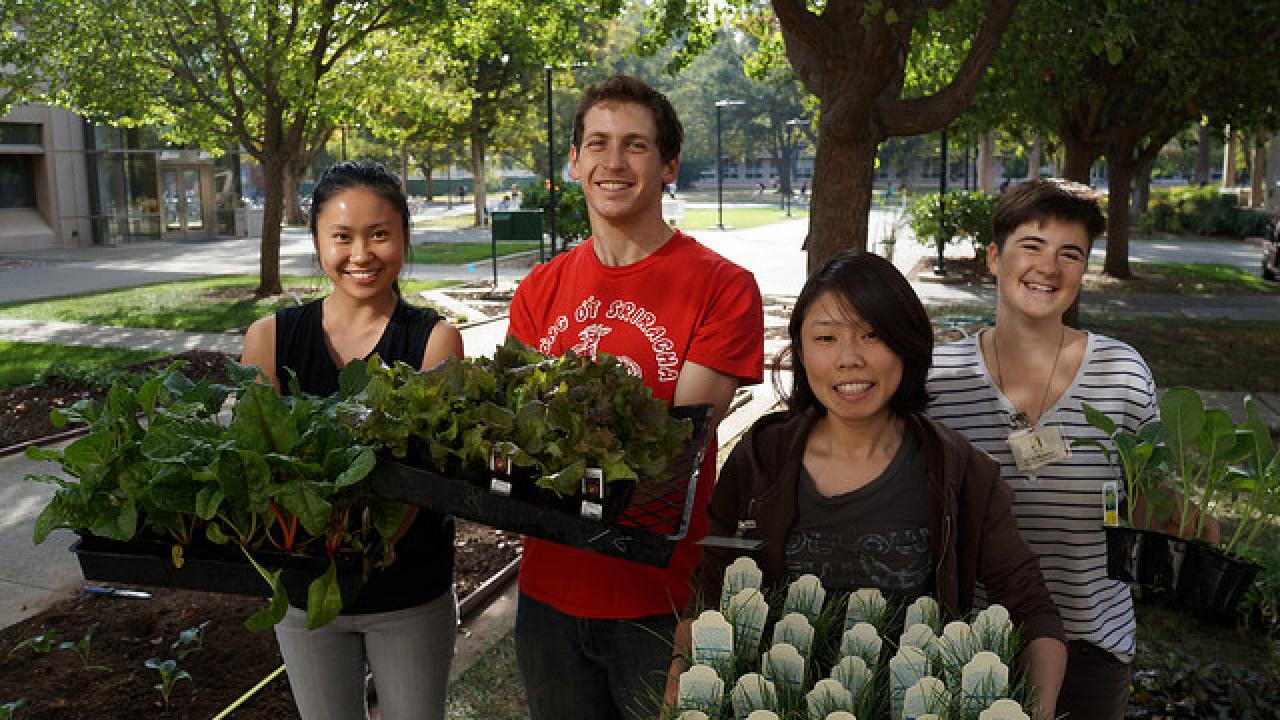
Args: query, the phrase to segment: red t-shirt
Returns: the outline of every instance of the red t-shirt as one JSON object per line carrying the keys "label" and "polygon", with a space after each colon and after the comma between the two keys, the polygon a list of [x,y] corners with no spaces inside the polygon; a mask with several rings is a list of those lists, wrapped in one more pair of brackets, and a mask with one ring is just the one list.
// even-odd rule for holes
{"label": "red t-shirt", "polygon": [[[572,251],[536,268],[521,282],[511,304],[509,334],[545,354],[557,356],[572,348],[579,355],[603,351],[620,358],[657,396],[670,404],[683,363],[689,361],[738,378],[742,384],[760,383],[763,369],[763,313],[760,292],[752,275],[678,231],[659,250],[635,263],[620,267],[604,266],[595,256],[592,238]],[[690,597],[689,577],[698,560],[698,541],[706,534],[706,508],[715,481],[715,438],[700,470],[688,536],[678,544],[667,568],[655,567],[531,538],[526,539],[519,586],[524,593],[569,615],[586,618],[634,618],[680,611]]]}

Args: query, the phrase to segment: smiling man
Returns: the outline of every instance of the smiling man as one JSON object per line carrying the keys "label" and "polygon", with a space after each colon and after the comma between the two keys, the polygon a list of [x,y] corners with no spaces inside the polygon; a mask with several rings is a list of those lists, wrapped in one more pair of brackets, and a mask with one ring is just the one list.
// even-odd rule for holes
{"label": "smiling man", "polygon": [[[761,295],[752,275],[664,223],[661,204],[664,188],[676,179],[683,130],[670,101],[642,81],[626,76],[615,76],[587,89],[576,110],[570,168],[572,177],[582,183],[593,236],[573,250],[535,268],[520,285],[511,305],[509,334],[548,355],[608,353],[617,357],[660,398],[674,405],[712,403],[718,424],[739,385],[759,383],[763,368],[763,319]],[[676,613],[690,598],[689,576],[698,560],[697,542],[706,532],[705,508],[715,477],[715,451],[707,452],[698,479],[691,525],[667,567],[652,567],[535,539],[525,540],[516,631],[518,661],[529,698],[532,720],[652,717],[670,659]]]}

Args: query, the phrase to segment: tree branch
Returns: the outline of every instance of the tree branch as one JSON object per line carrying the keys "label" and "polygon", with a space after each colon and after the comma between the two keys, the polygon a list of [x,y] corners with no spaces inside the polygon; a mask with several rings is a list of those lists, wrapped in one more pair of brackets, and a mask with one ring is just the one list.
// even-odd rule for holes
{"label": "tree branch", "polygon": [[980,83],[992,57],[999,46],[1004,32],[1010,23],[1019,0],[991,0],[968,54],[950,83],[931,96],[907,99],[882,99],[877,102],[883,131],[888,136],[918,135],[941,128],[972,105]]}

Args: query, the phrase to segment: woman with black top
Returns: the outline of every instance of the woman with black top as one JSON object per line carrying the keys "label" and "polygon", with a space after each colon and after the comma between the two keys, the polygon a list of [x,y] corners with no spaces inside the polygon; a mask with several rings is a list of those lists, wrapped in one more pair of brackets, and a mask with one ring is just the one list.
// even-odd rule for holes
{"label": "woman with black top", "polygon": [[[410,246],[410,214],[398,178],[376,163],[341,163],[327,169],[313,192],[310,227],[320,265],[333,283],[333,291],[322,299],[257,320],[246,333],[242,362],[257,366],[278,391],[289,393],[289,378],[295,374],[302,392],[321,397],[337,392],[339,370],[349,362],[377,353],[384,363],[405,362],[424,369],[463,352],[461,335],[433,310],[410,305],[401,298],[396,280]],[[454,645],[457,611],[453,582],[453,518],[413,510],[397,533],[394,563],[373,573],[352,604],[333,622],[318,630],[307,630],[305,611],[292,607],[275,630],[302,720],[348,720],[367,717],[365,678],[366,661],[377,685],[379,710],[382,719],[443,718],[448,673]]]}

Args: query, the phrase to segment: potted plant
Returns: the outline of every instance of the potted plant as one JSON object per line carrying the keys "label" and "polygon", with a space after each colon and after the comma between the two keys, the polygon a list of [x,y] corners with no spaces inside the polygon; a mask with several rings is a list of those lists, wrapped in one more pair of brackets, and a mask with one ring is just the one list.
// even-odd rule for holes
{"label": "potted plant", "polygon": [[[326,400],[305,396],[295,387],[292,397],[283,397],[258,380],[257,369],[232,364],[233,387],[191,382],[173,365],[135,388],[116,383],[102,404],[83,400],[56,420],[78,419],[89,424],[89,432],[60,451],[30,449],[29,458],[59,463],[65,475],[31,475],[27,479],[53,483],[59,487],[37,520],[33,539],[40,544],[55,528],[70,528],[83,536],[75,549],[87,578],[247,594],[264,594],[263,579],[272,596],[271,606],[248,620],[250,628],[269,627],[282,618],[289,603],[307,607],[309,624],[315,628],[333,619],[358,588],[370,566],[380,561],[407,507],[369,495],[365,479],[375,464],[374,448],[360,443],[336,415],[336,407],[363,385],[363,365],[354,362],[344,369],[340,394]],[[235,398],[228,418],[219,412],[228,398]],[[368,515],[368,529],[357,520]]]}
{"label": "potted plant", "polygon": [[[1220,619],[1230,618],[1260,567],[1241,555],[1277,510],[1277,460],[1268,429],[1251,401],[1246,402],[1247,421],[1238,427],[1223,409],[1206,408],[1197,392],[1187,387],[1170,388],[1159,401],[1160,419],[1144,425],[1136,436],[1118,430],[1109,418],[1086,404],[1085,411],[1088,421],[1108,435],[1115,450],[1114,455],[1098,441],[1086,440],[1077,443],[1100,445],[1124,480],[1128,505],[1128,528],[1108,527],[1108,572],[1113,578],[1171,592],[1181,606],[1199,614]],[[1229,540],[1220,547],[1201,540],[1185,540],[1202,536],[1213,510],[1232,506],[1241,519]],[[1135,527],[1134,508],[1145,505],[1150,510],[1140,519],[1142,528],[1153,527],[1153,520],[1164,518],[1171,496],[1177,498],[1177,532],[1172,534]]]}
{"label": "potted plant", "polygon": [[[1083,403],[1083,411],[1088,422],[1103,433],[1111,442],[1111,446],[1093,438],[1074,441],[1076,446],[1093,446],[1099,448],[1113,468],[1124,495],[1124,525],[1106,523],[1109,577],[1129,583],[1151,582],[1143,562],[1147,533],[1141,527],[1151,525],[1155,514],[1165,510],[1162,502],[1165,496],[1159,492],[1171,454],[1163,441],[1164,429],[1158,421],[1146,424],[1135,434],[1123,430],[1104,413],[1087,403]],[[1135,514],[1143,507],[1141,522],[1135,522]]]}

